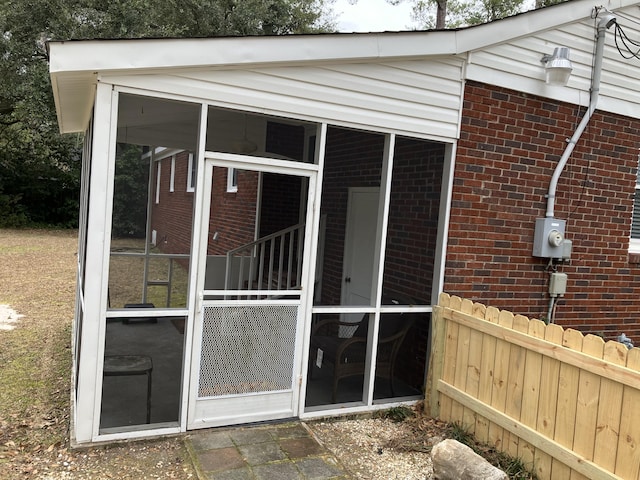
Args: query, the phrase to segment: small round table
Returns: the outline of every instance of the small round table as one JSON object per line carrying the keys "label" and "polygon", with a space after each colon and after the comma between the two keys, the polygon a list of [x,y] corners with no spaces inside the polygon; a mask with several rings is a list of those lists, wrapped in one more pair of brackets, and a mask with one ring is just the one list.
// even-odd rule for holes
{"label": "small round table", "polygon": [[151,357],[142,355],[108,355],[104,357],[104,365],[103,372],[105,376],[124,376],[147,375],[147,392],[146,415],[146,423],[150,424],[152,382],[152,372],[153,366]]}

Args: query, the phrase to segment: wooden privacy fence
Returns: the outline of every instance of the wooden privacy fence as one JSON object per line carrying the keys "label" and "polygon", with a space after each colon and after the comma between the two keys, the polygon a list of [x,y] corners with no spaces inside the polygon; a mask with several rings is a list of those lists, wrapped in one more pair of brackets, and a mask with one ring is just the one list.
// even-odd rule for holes
{"label": "wooden privacy fence", "polygon": [[617,342],[604,342],[602,338],[532,319],[442,293],[433,313],[433,337],[426,403],[431,415],[447,422],[456,422],[469,429],[477,439],[524,461],[542,479],[640,479],[640,348],[630,349]]}

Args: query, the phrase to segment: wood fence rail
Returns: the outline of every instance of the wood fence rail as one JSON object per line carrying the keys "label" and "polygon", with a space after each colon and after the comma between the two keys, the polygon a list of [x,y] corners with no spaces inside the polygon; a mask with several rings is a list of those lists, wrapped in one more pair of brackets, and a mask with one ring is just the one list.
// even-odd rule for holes
{"label": "wood fence rail", "polygon": [[539,479],[640,479],[640,348],[628,349],[622,344],[582,333],[486,306],[443,293],[433,312],[433,337],[426,400],[427,411],[433,416],[448,422],[457,422],[474,434],[477,439],[520,459],[535,471]]}

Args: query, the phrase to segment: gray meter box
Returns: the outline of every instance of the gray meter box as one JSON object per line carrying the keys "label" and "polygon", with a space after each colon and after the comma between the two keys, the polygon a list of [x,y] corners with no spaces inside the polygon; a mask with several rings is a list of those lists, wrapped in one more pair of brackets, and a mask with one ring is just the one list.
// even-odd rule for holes
{"label": "gray meter box", "polygon": [[564,296],[566,292],[567,282],[567,274],[558,272],[554,272],[550,275],[549,286],[549,293],[550,297]]}
{"label": "gray meter box", "polygon": [[532,255],[536,257],[560,259],[563,258],[564,247],[563,247],[566,221],[549,217],[536,219],[533,250]]}

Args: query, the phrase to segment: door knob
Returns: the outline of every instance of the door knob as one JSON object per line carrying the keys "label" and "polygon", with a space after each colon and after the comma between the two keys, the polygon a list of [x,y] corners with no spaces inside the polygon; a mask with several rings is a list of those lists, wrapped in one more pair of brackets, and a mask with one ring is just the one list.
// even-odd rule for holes
{"label": "door knob", "polygon": [[346,277],[345,280],[346,283],[350,283],[351,281],[351,277]]}

